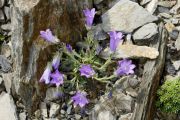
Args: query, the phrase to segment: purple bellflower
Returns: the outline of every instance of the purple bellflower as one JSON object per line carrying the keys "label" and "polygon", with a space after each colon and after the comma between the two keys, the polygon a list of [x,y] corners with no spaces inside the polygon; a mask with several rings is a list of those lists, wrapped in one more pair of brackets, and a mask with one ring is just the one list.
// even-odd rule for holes
{"label": "purple bellflower", "polygon": [[68,52],[72,52],[72,46],[70,44],[66,44],[66,48]]}
{"label": "purple bellflower", "polygon": [[51,30],[50,29],[46,29],[46,31],[40,31],[40,36],[47,41],[53,43],[57,43],[60,41],[57,39],[58,38],[53,35]]}
{"label": "purple bellflower", "polygon": [[88,78],[92,77],[95,73],[95,72],[91,66],[92,65],[87,64],[89,65],[81,65],[81,68],[79,69],[81,76],[86,76],[84,77]]}
{"label": "purple bellflower", "polygon": [[64,81],[63,77],[63,73],[62,75],[57,69],[55,72],[50,75],[52,79],[50,82],[51,84],[55,84],[57,87],[61,85],[61,83],[62,85]]}
{"label": "purple bellflower", "polygon": [[114,52],[115,52],[118,45],[122,39],[123,35],[121,32],[111,31],[110,33],[109,31],[110,39],[110,50]]}
{"label": "purple bellflower", "polygon": [[125,59],[118,62],[119,65],[116,71],[115,70],[115,75],[119,76],[123,75],[127,75],[135,73],[134,72],[134,68],[136,67],[133,63],[132,65],[132,60],[129,60]]}
{"label": "purple bellflower", "polygon": [[50,82],[50,77],[51,71],[51,67],[48,63],[48,65],[45,70],[43,74],[40,79],[40,82],[45,82],[45,84],[49,84]]}
{"label": "purple bellflower", "polygon": [[54,57],[52,63],[52,65],[54,69],[58,69],[58,68],[60,64],[60,55],[57,53]]}
{"label": "purple bellflower", "polygon": [[86,93],[84,93],[79,91],[71,98],[74,102],[74,106],[75,108],[78,104],[81,108],[83,107],[90,102],[88,100],[86,97]]}
{"label": "purple bellflower", "polygon": [[93,23],[94,17],[96,13],[95,10],[95,8],[94,8],[90,10],[89,9],[83,10],[84,14],[86,18],[86,25],[89,27],[91,27]]}

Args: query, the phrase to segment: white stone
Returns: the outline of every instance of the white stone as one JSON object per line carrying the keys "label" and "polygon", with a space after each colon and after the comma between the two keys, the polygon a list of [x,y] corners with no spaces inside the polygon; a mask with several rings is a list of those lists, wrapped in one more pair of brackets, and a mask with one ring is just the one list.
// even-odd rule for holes
{"label": "white stone", "polygon": [[2,94],[1,92],[0,99],[0,119],[5,120],[18,120],[17,117],[16,112],[16,108],[14,104],[14,102],[11,96],[8,94],[4,92]]}

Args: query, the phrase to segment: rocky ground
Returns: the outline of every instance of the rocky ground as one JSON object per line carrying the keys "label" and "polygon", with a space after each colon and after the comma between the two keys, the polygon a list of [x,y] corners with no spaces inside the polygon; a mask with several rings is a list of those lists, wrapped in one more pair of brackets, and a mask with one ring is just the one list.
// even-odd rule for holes
{"label": "rocky ground", "polygon": [[[15,55],[19,55],[12,50],[16,50],[19,52],[16,48],[17,44],[16,44],[14,32],[12,28],[18,26],[14,20],[15,17],[12,11],[16,9],[12,7],[16,0],[13,0],[11,4],[10,0],[0,0],[0,33],[2,37],[1,41],[0,70],[0,119],[7,120],[24,120],[28,119],[39,120],[43,119],[46,120],[97,120],[128,120],[133,119],[138,120],[142,119],[140,113],[143,113],[142,105],[147,105],[146,101],[148,100],[142,97],[148,97],[141,92],[144,91],[151,94],[151,90],[147,89],[149,85],[152,86],[156,84],[155,88],[162,84],[167,79],[175,77],[180,77],[180,0],[163,1],[163,0],[116,0],[94,0],[93,6],[96,8],[97,12],[94,25],[92,29],[88,34],[98,40],[107,40],[108,38],[107,31],[115,30],[125,33],[125,41],[124,45],[119,47],[117,53],[113,58],[133,58],[138,63],[137,68],[136,75],[128,76],[123,79],[116,81],[113,86],[117,89],[109,96],[109,93],[106,93],[99,98],[91,102],[94,104],[88,106],[85,110],[74,109],[72,105],[67,105],[65,101],[66,97],[54,95],[57,93],[57,89],[53,87],[47,89],[42,101],[38,102],[38,105],[28,103],[37,98],[31,98],[31,95],[25,95],[24,93],[35,89],[29,86],[28,89],[23,89],[22,94],[17,94],[15,90],[19,89],[18,87],[23,88],[21,84],[17,87],[18,83],[14,83],[13,81],[19,71],[16,68],[13,62],[20,59]],[[156,111],[153,115],[155,120],[176,120],[180,119],[180,116],[169,116],[156,109]],[[105,58],[110,54],[105,49],[100,55]],[[30,116],[29,110],[33,105],[38,106]],[[155,83],[151,83],[157,75],[159,78]],[[36,50],[36,45],[32,51]],[[27,34],[22,33],[27,37]],[[32,65],[37,64],[32,62]],[[143,82],[147,80],[149,82]],[[11,39],[11,34],[12,36],[12,42]]]}

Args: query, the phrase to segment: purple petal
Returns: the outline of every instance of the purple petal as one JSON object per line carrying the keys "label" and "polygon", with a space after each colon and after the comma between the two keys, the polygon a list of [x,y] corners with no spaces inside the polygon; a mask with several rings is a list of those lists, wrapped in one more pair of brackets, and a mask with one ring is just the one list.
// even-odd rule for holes
{"label": "purple petal", "polygon": [[45,82],[45,84],[49,84],[50,82],[50,78],[51,68],[49,66],[48,64],[48,66],[45,70],[43,74],[40,79],[40,82]]}
{"label": "purple petal", "polygon": [[60,64],[60,55],[58,54],[56,54],[53,59],[52,64],[52,65],[54,69],[58,69]]}
{"label": "purple petal", "polygon": [[55,84],[57,87],[63,84],[64,83],[63,74],[61,74],[57,69],[55,72],[50,75],[52,79],[50,82],[51,84]]}

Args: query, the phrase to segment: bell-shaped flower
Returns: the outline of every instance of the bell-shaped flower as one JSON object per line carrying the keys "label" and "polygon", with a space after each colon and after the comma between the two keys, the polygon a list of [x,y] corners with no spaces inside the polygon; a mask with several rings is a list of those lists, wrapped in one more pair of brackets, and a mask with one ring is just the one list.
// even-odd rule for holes
{"label": "bell-shaped flower", "polygon": [[50,82],[50,81],[51,68],[50,64],[48,64],[43,74],[40,79],[40,82],[45,82],[45,84],[49,84]]}
{"label": "bell-shaped flower", "polygon": [[115,73],[116,76],[127,75],[135,73],[134,72],[134,68],[136,67],[133,63],[132,65],[132,60],[129,60],[125,59],[118,62],[118,65],[119,63],[117,70],[116,69]]}
{"label": "bell-shaped flower", "polygon": [[57,69],[55,72],[50,75],[50,77],[53,79],[49,82],[52,84],[55,84],[57,87],[63,84],[64,82],[63,74],[61,74]]}
{"label": "bell-shaped flower", "polygon": [[72,46],[70,44],[66,44],[66,48],[68,52],[72,52]]}
{"label": "bell-shaped flower", "polygon": [[47,41],[52,43],[56,43],[60,41],[57,39],[58,38],[53,35],[51,30],[49,29],[44,30],[46,31],[40,31],[40,36]]}
{"label": "bell-shaped flower", "polygon": [[79,69],[81,76],[86,76],[84,77],[88,78],[92,77],[95,73],[95,72],[91,66],[92,65],[87,64],[89,65],[81,65],[81,68]]}
{"label": "bell-shaped flower", "polygon": [[60,64],[60,54],[58,52],[53,58],[52,65],[54,69],[58,69]]}
{"label": "bell-shaped flower", "polygon": [[74,103],[74,107],[76,107],[78,105],[82,108],[83,107],[90,102],[88,100],[86,97],[86,93],[78,91],[71,99],[72,99]]}
{"label": "bell-shaped flower", "polygon": [[94,17],[96,13],[95,10],[95,8],[91,9],[91,10],[87,8],[86,10],[83,10],[83,12],[86,18],[86,25],[89,27],[91,27],[93,23]]}
{"label": "bell-shaped flower", "polygon": [[123,36],[124,35],[120,32],[112,31],[110,33],[109,31],[110,39],[110,50],[113,52],[115,52],[117,47],[122,40]]}

